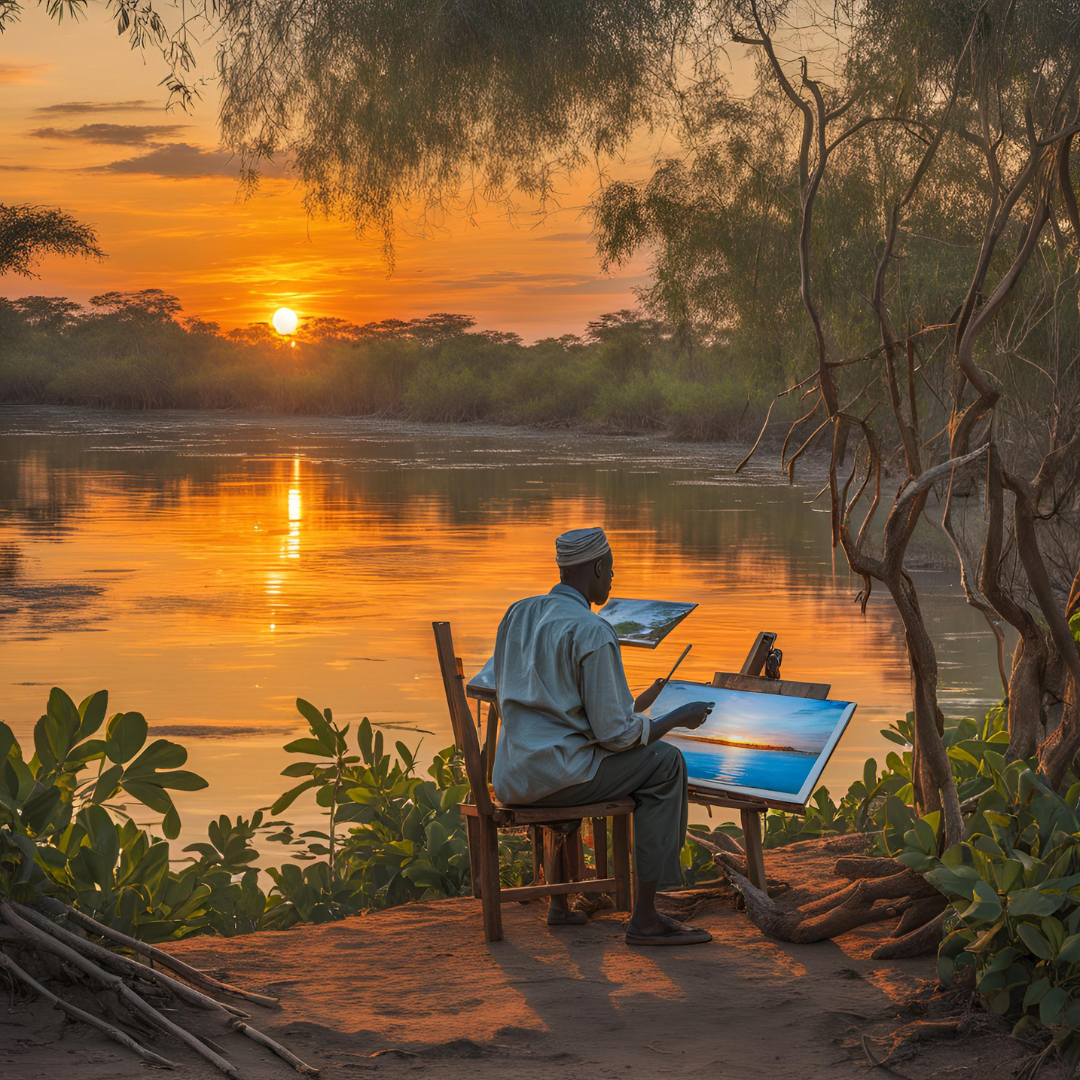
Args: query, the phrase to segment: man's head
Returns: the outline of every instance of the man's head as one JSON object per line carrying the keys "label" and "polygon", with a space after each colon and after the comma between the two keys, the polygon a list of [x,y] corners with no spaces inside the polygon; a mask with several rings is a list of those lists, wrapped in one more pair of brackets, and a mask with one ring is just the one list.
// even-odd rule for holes
{"label": "man's head", "polygon": [[592,604],[602,606],[609,599],[613,577],[613,556],[602,527],[572,530],[559,536],[556,540],[556,558],[562,583],[576,589]]}

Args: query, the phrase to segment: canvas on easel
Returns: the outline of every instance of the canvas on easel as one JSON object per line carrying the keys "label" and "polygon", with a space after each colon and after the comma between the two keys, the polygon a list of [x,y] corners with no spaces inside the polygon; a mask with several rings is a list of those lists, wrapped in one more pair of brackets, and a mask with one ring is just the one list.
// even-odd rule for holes
{"label": "canvas on easel", "polygon": [[855,710],[855,703],[725,689],[711,685],[675,680],[666,685],[648,712],[657,718],[690,701],[705,701],[713,704],[713,712],[702,726],[693,730],[676,729],[664,738],[680,748],[687,763],[689,787],[798,807],[804,807]]}

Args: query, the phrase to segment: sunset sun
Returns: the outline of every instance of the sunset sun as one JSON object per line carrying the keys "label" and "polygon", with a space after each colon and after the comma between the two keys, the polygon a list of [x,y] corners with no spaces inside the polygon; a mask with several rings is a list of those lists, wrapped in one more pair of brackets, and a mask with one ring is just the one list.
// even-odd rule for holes
{"label": "sunset sun", "polygon": [[298,316],[291,308],[281,307],[274,312],[271,321],[274,328],[280,335],[287,336],[294,334],[298,327],[299,320]]}

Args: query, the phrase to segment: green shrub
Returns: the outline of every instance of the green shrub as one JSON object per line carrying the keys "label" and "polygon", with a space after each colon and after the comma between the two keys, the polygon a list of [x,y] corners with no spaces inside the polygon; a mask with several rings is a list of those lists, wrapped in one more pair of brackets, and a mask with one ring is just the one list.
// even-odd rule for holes
{"label": "green shrub", "polygon": [[[348,740],[351,725],[337,726],[331,713],[297,700],[310,735],[288,743],[285,751],[310,758],[287,766],[283,774],[300,781],[276,800],[272,812],[281,813],[306,792],[327,812],[327,828],[296,834],[292,824],[257,811],[248,819],[223,815],[209,823],[207,841],[186,845],[187,859],[172,859],[169,841],[180,833],[180,820],[169,791],[205,788],[204,779],[180,768],[188,757],[183,747],[162,738],[147,744],[147,723],[140,713],[116,713],[106,724],[107,694],[102,690],[76,707],[62,690],[52,690],[47,711],[34,728],[35,755],[27,762],[11,729],[0,722],[0,895],[25,901],[42,892],[78,907],[102,922],[146,940],[159,941],[199,934],[229,935],[327,920],[406,901],[460,895],[470,891],[466,833],[458,807],[469,790],[453,746],[437,754],[424,777],[416,775],[416,752],[397,742],[395,760],[384,749],[382,735],[365,718],[356,728],[354,752]],[[506,885],[527,884],[532,873],[524,836],[502,836],[503,878]],[[256,864],[268,843],[283,844],[296,862],[259,869]],[[132,801],[162,816],[149,830],[134,823],[128,811]]]}
{"label": "green shrub", "polygon": [[967,826],[967,839],[938,855],[936,815],[917,821],[904,835],[905,849],[898,858],[926,876],[951,902],[953,912],[938,957],[938,976],[944,984],[969,967],[974,970],[975,986],[992,1012],[1014,1019],[1016,1033],[1041,1024],[1072,1067],[1080,1062],[1080,782],[1063,798],[1043,783],[1028,762],[1007,763],[991,743],[977,749],[969,744],[965,751],[977,758],[988,783]]}

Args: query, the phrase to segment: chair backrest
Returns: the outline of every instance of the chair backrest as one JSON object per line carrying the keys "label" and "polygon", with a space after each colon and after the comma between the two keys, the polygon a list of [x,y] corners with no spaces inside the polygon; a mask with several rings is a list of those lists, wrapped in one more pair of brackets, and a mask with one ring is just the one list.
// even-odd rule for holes
{"label": "chair backrest", "polygon": [[435,640],[456,745],[462,756],[474,803],[481,814],[491,814],[494,808],[488,788],[480,753],[478,738],[464,689],[464,679],[461,662],[455,655],[450,624],[446,622],[432,622]]}

